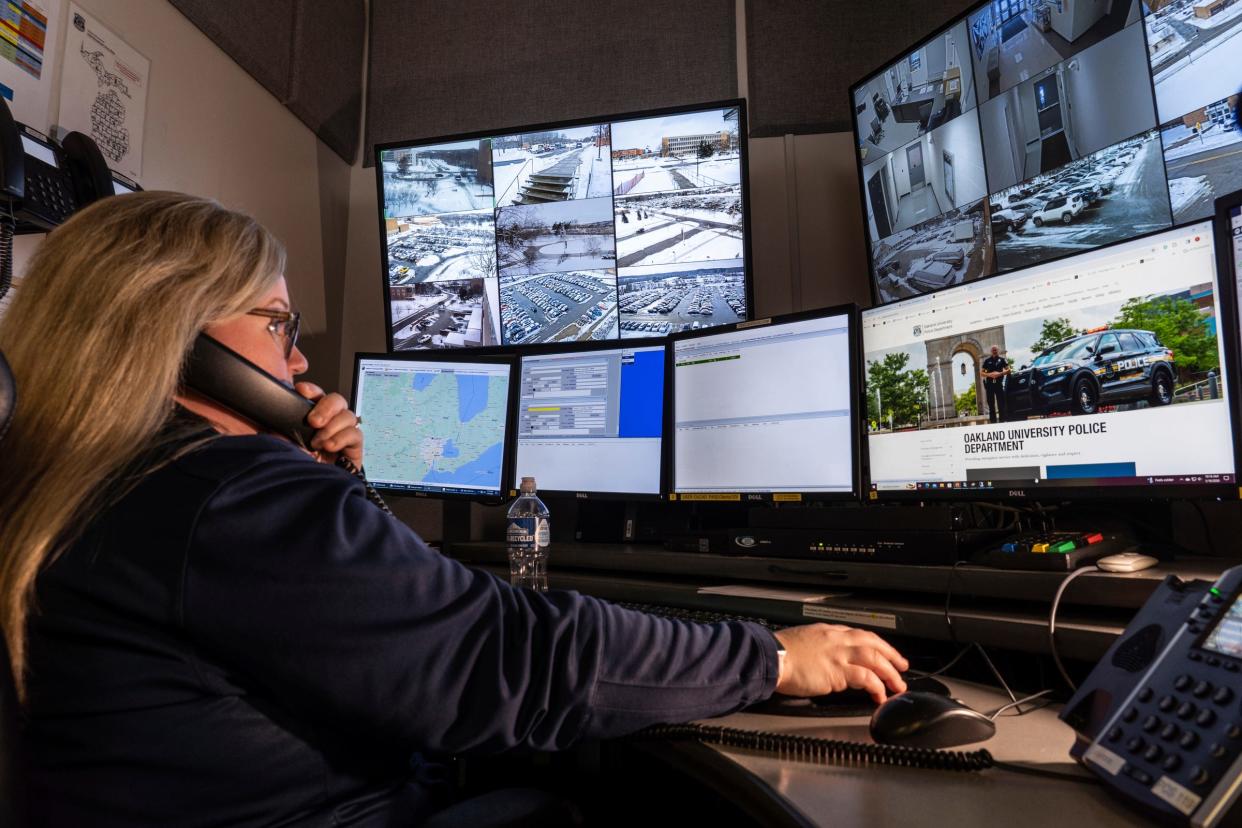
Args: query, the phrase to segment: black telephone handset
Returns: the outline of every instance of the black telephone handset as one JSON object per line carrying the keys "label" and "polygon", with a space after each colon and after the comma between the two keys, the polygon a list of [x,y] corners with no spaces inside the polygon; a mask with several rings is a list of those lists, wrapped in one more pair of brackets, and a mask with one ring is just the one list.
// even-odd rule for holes
{"label": "black telephone handset", "polygon": [[1066,706],[1060,717],[1078,731],[1081,739],[1071,752],[1119,794],[1171,824],[1207,828],[1242,824],[1242,603],[1242,565],[1225,571],[1215,583],[1193,582],[1183,584],[1170,577],[1155,593]]}
{"label": "black telephone handset", "polygon": [[[199,334],[191,350],[184,379],[186,386],[245,417],[258,425],[285,436],[302,446],[308,446],[315,432],[306,419],[313,407],[312,403],[291,387],[241,355],[206,334]],[[335,464],[362,480],[368,500],[390,515],[390,509],[358,468],[345,455],[339,455]]]}
{"label": "black telephone handset", "polygon": [[195,341],[187,366],[185,383],[188,387],[233,410],[259,425],[281,434],[303,445],[308,445],[315,431],[305,420],[314,405],[294,389],[249,360],[205,334],[200,334]]}

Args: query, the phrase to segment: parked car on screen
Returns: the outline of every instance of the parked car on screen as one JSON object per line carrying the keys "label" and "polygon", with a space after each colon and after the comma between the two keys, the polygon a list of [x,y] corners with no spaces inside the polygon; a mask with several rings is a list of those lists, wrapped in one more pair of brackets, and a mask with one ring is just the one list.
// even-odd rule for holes
{"label": "parked car on screen", "polygon": [[1031,218],[1036,227],[1041,227],[1046,223],[1058,221],[1069,225],[1085,208],[1085,204],[1080,196],[1069,194],[1054,197],[1044,203],[1034,213]]}
{"label": "parked car on screen", "polygon": [[1102,194],[1098,188],[1091,183],[1076,187],[1069,191],[1068,195],[1077,196],[1081,199],[1086,207],[1093,206],[1099,203]]}
{"label": "parked car on screen", "polygon": [[990,214],[991,228],[995,231],[1013,232],[1020,231],[1028,218],[1027,205],[1023,202],[1014,202],[1014,206],[1003,207],[999,204],[992,204]]}

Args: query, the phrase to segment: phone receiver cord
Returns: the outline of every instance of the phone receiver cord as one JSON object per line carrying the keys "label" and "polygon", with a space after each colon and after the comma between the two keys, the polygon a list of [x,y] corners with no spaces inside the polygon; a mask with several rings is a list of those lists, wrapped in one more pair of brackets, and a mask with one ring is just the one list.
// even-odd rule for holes
{"label": "phone receiver cord", "polygon": [[335,461],[335,465],[345,470],[360,480],[364,484],[367,499],[388,515],[395,517],[390,509],[380,495],[364,476],[363,471],[353,464],[351,460],[343,455],[339,455]]}
{"label": "phone receiver cord", "polygon": [[0,299],[5,296],[11,287],[13,270],[13,244],[15,225],[12,215],[0,215]]}
{"label": "phone receiver cord", "polygon": [[993,769],[1089,784],[1099,784],[1099,779],[1093,775],[1055,771],[1034,765],[996,760],[987,749],[965,752],[827,739],[797,734],[765,732],[690,723],[684,724],[651,726],[628,737],[637,740],[693,740],[736,749],[773,753],[786,760],[820,764],[898,766],[962,772],[976,772]]}

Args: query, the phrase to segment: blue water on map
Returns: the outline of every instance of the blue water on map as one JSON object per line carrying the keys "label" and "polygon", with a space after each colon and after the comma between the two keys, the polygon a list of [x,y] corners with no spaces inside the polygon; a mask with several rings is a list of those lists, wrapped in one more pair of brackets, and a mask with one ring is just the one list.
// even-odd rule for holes
{"label": "blue water on map", "polygon": [[465,424],[486,408],[488,400],[488,384],[489,378],[485,376],[474,376],[460,375],[456,377],[458,386],[459,422]]}
{"label": "blue water on map", "polygon": [[496,443],[485,450],[477,458],[453,471],[429,471],[421,482],[430,483],[447,483],[499,489],[501,476],[501,468],[503,453],[503,443]]}
{"label": "blue water on map", "polygon": [[425,389],[440,375],[425,373],[415,373],[413,380],[413,390],[417,392]]}

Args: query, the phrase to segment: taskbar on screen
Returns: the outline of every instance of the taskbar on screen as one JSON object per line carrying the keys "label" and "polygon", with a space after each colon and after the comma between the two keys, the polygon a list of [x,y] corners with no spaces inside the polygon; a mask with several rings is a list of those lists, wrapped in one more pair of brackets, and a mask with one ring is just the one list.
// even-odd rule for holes
{"label": "taskbar on screen", "polygon": [[403,483],[399,482],[380,481],[372,480],[371,484],[378,489],[394,492],[417,494],[442,495],[455,495],[485,497],[501,497],[501,488],[483,488]]}
{"label": "taskbar on screen", "polygon": [[1119,477],[1060,479],[1031,479],[987,481],[974,480],[966,481],[916,481],[872,483],[870,489],[875,492],[982,491],[996,491],[1027,487],[1044,488],[1087,487],[1108,487],[1113,488],[1147,486],[1183,486],[1230,485],[1235,483],[1236,477],[1232,474],[1205,474],[1201,475],[1174,475],[1135,477]]}

